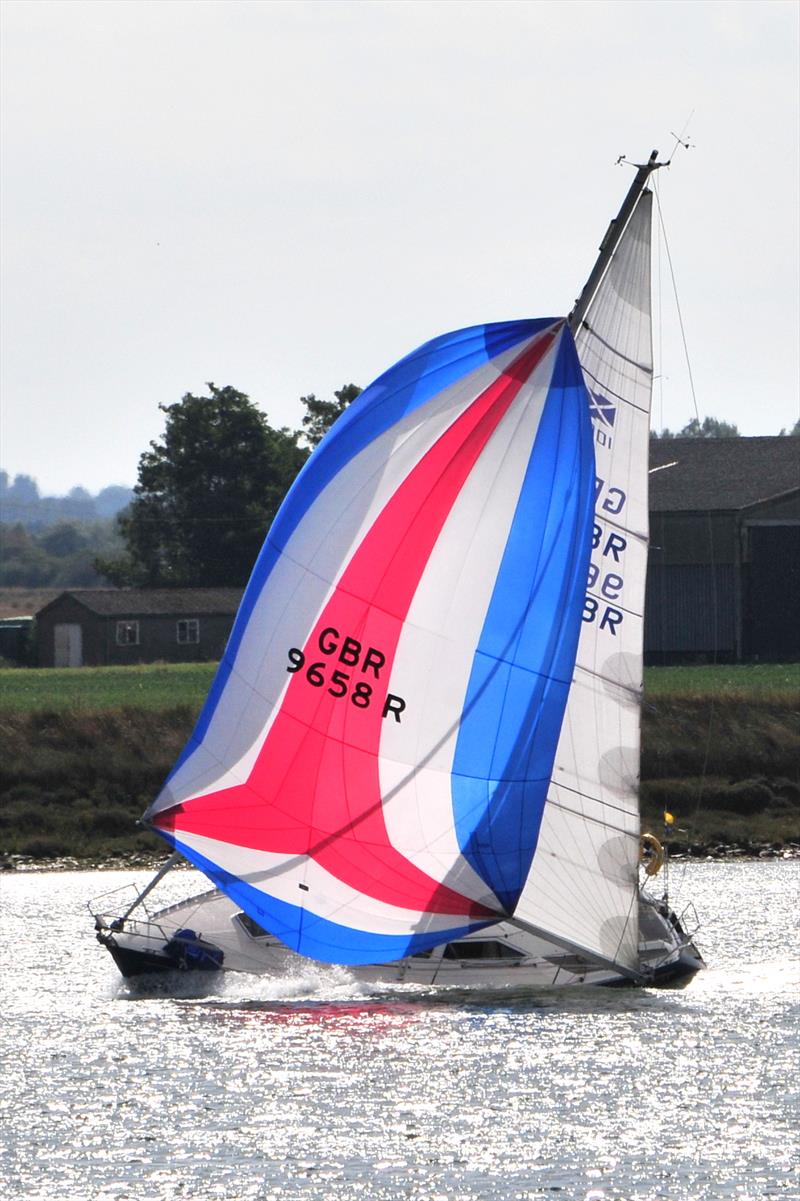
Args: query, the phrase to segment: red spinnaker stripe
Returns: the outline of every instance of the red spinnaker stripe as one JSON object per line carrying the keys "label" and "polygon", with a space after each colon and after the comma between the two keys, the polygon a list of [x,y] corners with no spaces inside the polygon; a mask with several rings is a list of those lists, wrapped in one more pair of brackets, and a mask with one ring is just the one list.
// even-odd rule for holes
{"label": "red spinnaker stripe", "polygon": [[[193,799],[158,814],[153,821],[162,829],[197,834],[245,847],[286,854],[308,855],[348,886],[377,900],[411,910],[483,918],[497,914],[430,878],[390,844],[384,820],[379,778],[378,757],[384,700],[402,627],[434,545],[471,470],[524,383],[553,344],[555,332],[540,335],[443,433],[388,501],[357,549],[303,647],[306,665],[325,659],[318,649],[321,632],[331,627],[369,647],[379,648],[386,661],[378,676],[353,669],[352,684],[361,679],[374,687],[368,709],[329,694],[328,685],[313,687],[302,671],[293,676],[247,783]],[[297,898],[313,905],[310,895]]]}

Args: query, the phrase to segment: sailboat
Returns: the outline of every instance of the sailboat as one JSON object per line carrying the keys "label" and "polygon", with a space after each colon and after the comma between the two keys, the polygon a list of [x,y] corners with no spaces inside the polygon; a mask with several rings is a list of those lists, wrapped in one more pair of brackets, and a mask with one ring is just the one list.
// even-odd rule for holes
{"label": "sailboat", "polygon": [[[91,904],[97,935],[125,976],[160,970],[228,970],[284,975],[308,961],[344,965],[359,980],[484,987],[675,982],[704,966],[686,921],[650,889],[663,851],[654,835],[641,836],[638,791],[644,597],[648,531],[648,443],[652,367],[650,293],[651,174],[660,165],[655,151],[638,171],[570,316],[486,324],[435,337],[383,373],[340,417],[301,470],[265,539],[211,690],[188,745],[143,820],[174,849],[163,869],[123,913]],[[201,870],[213,886],[210,891],[152,913],[146,899],[170,866],[183,859]]]}

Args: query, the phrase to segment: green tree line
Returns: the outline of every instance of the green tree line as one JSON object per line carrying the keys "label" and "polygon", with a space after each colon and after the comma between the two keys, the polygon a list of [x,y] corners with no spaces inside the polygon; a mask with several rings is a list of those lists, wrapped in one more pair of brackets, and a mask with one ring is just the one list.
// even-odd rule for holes
{"label": "green tree line", "polygon": [[21,522],[0,524],[0,587],[55,588],[102,586],[106,581],[96,565],[98,557],[118,555],[125,549],[115,519],[99,522],[64,521],[42,529],[31,529]]}
{"label": "green tree line", "polygon": [[[709,416],[701,422],[698,418],[692,418],[681,430],[674,432],[665,427],[662,431],[651,430],[651,438],[658,439],[670,439],[690,437],[695,438],[718,438],[741,437],[740,432],[737,425]],[[800,418],[787,434],[791,436],[800,436]],[[779,436],[787,436],[786,428],[779,430]]]}
{"label": "green tree line", "polygon": [[131,489],[118,485],[107,486],[94,496],[81,486],[73,487],[66,496],[41,496],[36,482],[30,475],[18,474],[12,480],[6,471],[0,469],[0,519],[5,525],[21,524],[32,530],[39,530],[66,522],[89,524],[110,519],[129,503],[132,495]]}

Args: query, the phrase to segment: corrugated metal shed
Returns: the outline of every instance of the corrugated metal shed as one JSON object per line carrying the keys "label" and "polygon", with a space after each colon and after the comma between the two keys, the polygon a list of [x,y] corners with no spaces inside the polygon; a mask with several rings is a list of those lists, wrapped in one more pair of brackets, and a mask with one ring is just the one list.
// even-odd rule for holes
{"label": "corrugated metal shed", "polygon": [[797,616],[797,597],[800,593],[800,437],[786,437],[653,439],[650,450],[650,548],[644,654],[650,663],[692,659],[735,661],[745,659],[788,660],[800,657],[800,621]]}

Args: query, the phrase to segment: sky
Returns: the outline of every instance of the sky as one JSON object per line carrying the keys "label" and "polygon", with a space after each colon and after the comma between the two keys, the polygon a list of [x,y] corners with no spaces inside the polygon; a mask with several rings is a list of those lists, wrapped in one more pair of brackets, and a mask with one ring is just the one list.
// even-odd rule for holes
{"label": "sky", "polygon": [[654,248],[656,378],[653,425],[678,429],[697,414],[734,422],[747,435],[775,434],[798,420],[798,12],[795,0],[555,0],[367,0],[55,0],[5,0],[2,4],[2,254],[0,468],[34,476],[43,495],[136,482],[139,457],[165,429],[160,408],[212,382],[245,391],[275,426],[300,427],[307,393],[328,397],[345,383],[367,384],[400,357],[437,334],[480,322],[566,314],[592,267],[600,241],[629,184],[633,169],[617,159],[645,160],[654,147],[673,162],[655,176],[667,242]]}

